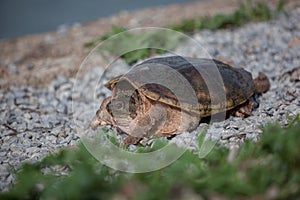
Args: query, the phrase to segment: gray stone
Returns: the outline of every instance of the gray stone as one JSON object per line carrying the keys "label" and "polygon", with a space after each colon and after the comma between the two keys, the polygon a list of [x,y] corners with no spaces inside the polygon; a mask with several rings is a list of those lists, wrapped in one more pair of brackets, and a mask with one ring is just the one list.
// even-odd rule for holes
{"label": "gray stone", "polygon": [[63,76],[60,76],[54,81],[53,86],[54,90],[58,90],[62,85],[68,83],[68,79],[67,78]]}
{"label": "gray stone", "polygon": [[56,110],[61,113],[67,115],[68,113],[68,105],[64,103],[61,102],[61,103],[57,105]]}
{"label": "gray stone", "polygon": [[12,64],[8,64],[7,66],[10,73],[17,74],[18,72],[17,66],[15,64],[11,63]]}

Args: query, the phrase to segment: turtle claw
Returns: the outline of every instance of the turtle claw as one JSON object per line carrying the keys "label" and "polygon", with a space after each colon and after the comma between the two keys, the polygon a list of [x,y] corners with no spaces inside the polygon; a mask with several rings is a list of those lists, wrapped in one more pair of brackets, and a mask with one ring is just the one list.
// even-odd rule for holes
{"label": "turtle claw", "polygon": [[255,104],[251,101],[250,101],[245,105],[244,105],[234,112],[234,116],[243,118],[243,119],[247,117],[252,116],[252,112],[253,104]]}
{"label": "turtle claw", "polygon": [[121,142],[120,146],[123,147],[128,147],[130,145],[134,145],[138,144],[141,140],[142,138],[135,137],[128,135],[130,136],[128,136]]}

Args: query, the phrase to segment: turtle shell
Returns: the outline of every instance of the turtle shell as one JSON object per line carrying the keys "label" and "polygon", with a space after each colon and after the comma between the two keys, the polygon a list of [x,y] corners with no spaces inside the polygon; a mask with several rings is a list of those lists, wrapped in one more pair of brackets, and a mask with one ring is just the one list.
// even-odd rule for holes
{"label": "turtle shell", "polygon": [[150,99],[190,112],[196,113],[202,116],[207,116],[232,109],[237,106],[246,102],[254,93],[254,84],[251,73],[241,68],[234,68],[229,65],[213,59],[193,58],[175,56],[166,57],[153,58],[136,65],[127,73],[113,79],[106,84],[107,89],[112,90],[119,81],[127,81],[138,91]]}

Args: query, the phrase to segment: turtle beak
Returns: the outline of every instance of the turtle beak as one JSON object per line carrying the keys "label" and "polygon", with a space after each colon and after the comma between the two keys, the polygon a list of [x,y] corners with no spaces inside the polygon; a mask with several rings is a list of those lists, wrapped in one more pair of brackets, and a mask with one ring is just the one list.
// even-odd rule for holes
{"label": "turtle beak", "polygon": [[93,130],[94,130],[99,126],[109,125],[114,124],[113,121],[112,117],[107,110],[107,104],[111,101],[111,97],[105,99],[104,100],[101,105],[99,109],[96,114],[92,120],[90,125]]}

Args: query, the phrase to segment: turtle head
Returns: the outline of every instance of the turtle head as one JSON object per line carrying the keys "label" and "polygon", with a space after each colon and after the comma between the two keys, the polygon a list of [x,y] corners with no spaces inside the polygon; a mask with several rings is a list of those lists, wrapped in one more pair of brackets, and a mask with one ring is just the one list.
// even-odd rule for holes
{"label": "turtle head", "polygon": [[[91,125],[92,129],[96,129],[98,126],[111,125],[120,128],[128,126],[128,125],[134,116],[136,109],[134,103],[130,102],[128,102],[130,98],[126,98],[126,95],[125,95],[118,98],[114,99],[111,97],[105,98],[102,103],[95,116],[92,120]],[[132,104],[131,106],[128,104]]]}
{"label": "turtle head", "polygon": [[108,110],[108,106],[111,102],[111,97],[109,97],[104,99],[100,107],[96,113],[95,117],[92,119],[91,126],[93,130],[97,128],[98,126],[109,125],[113,125],[115,124],[112,116]]}

